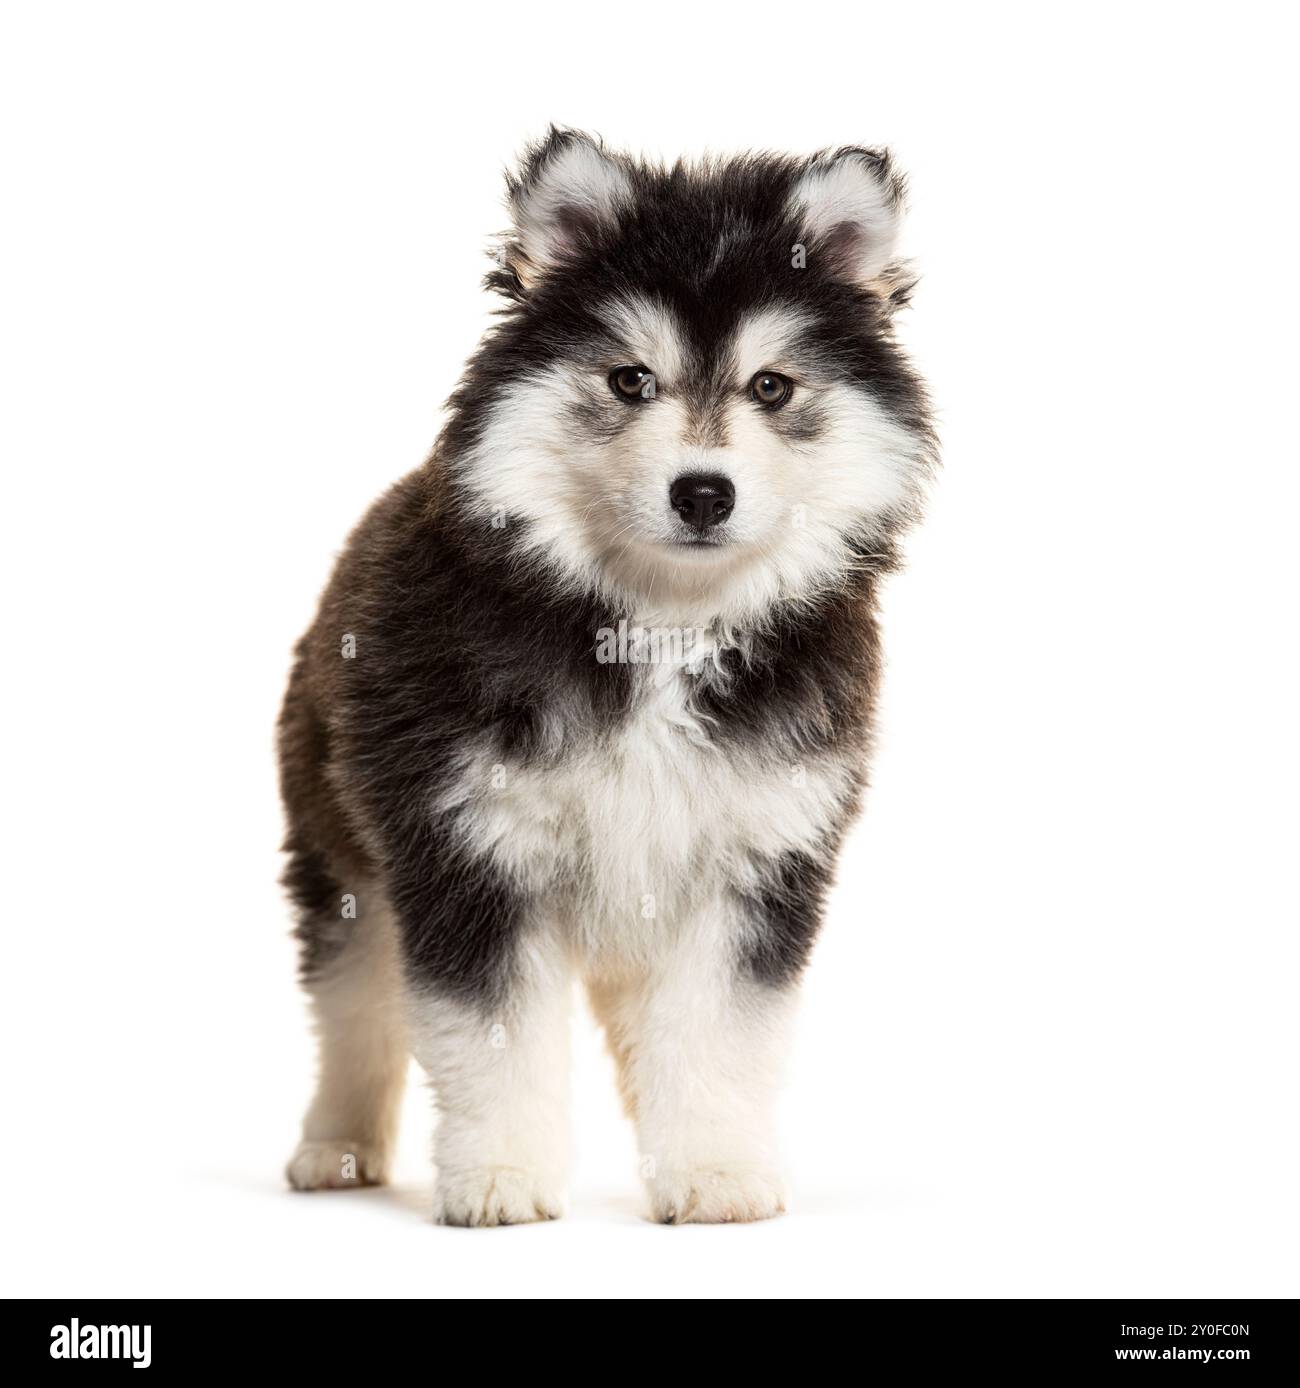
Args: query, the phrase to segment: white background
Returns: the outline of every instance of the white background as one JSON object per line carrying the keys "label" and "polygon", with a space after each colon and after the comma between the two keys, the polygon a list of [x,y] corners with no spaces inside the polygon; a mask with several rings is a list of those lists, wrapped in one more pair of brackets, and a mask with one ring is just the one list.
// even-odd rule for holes
{"label": "white background", "polygon": [[[1130,1296],[1297,1295],[1296,581],[1295,41],[1278,6],[522,5],[6,5],[0,38],[5,654],[3,1050],[4,1290],[17,1294]],[[659,1228],[642,1219],[633,1144],[590,1022],[577,1021],[577,1169],[569,1218],[555,1225],[473,1232],[431,1226],[427,1096],[415,1085],[394,1189],[295,1197],[279,1181],[308,1092],[312,1061],[280,891],[272,726],[290,653],[346,531],[375,494],[425,457],[443,400],[487,320],[484,244],[502,225],[500,168],[552,119],[653,154],[887,142],[913,180],[910,246],[925,275],[904,329],[939,404],[946,467],[886,603],[887,679],[870,806],[850,844],[812,973],[786,1114],[796,1200],[786,1219],[753,1227]]]}

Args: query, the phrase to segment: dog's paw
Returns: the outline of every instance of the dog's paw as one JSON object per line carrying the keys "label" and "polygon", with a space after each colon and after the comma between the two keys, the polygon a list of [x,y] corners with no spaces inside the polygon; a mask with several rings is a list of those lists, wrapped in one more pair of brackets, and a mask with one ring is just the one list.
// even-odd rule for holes
{"label": "dog's paw", "polygon": [[486,1166],[438,1174],[435,1197],[435,1219],[440,1224],[470,1227],[488,1227],[558,1219],[562,1213],[562,1202],[558,1183],[530,1170],[501,1166]]}
{"label": "dog's paw", "polygon": [[344,1189],[383,1184],[387,1178],[387,1156],[374,1143],[341,1139],[302,1141],[285,1169],[288,1182],[295,1190]]}
{"label": "dog's paw", "polygon": [[700,1167],[659,1172],[648,1184],[654,1220],[665,1224],[749,1222],[771,1218],[785,1211],[785,1194],[779,1173],[759,1168],[737,1167]]}

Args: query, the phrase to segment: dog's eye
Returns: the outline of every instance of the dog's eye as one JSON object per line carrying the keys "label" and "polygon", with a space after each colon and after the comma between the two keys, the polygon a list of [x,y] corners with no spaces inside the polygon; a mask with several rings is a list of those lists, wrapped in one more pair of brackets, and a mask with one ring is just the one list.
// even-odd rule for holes
{"label": "dog's eye", "polygon": [[655,398],[655,376],[649,369],[641,365],[625,365],[617,368],[611,372],[609,379],[611,389],[619,396],[628,401],[646,400]]}
{"label": "dog's eye", "polygon": [[790,396],[793,384],[787,377],[771,372],[762,372],[754,376],[751,382],[751,394],[753,399],[766,407],[774,408],[784,403]]}

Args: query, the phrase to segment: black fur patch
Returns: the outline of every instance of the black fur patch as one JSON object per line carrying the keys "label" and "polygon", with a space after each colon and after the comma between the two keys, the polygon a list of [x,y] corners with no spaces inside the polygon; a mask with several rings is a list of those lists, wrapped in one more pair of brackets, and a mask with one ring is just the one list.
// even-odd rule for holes
{"label": "black fur patch", "polygon": [[796,851],[767,866],[765,889],[756,894],[742,895],[740,899],[752,930],[741,953],[740,968],[745,975],[768,986],[783,986],[793,981],[806,965],[821,921],[824,901],[832,876],[827,859]]}

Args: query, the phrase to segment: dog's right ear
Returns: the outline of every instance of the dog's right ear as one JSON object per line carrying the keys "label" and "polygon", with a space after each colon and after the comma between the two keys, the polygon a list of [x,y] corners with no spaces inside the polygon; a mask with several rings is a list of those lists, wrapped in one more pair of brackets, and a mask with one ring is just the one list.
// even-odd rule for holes
{"label": "dog's right ear", "polygon": [[497,258],[502,270],[489,276],[489,284],[516,298],[525,298],[545,275],[599,242],[617,222],[620,209],[631,201],[632,183],[624,163],[604,150],[599,141],[585,134],[552,126],[545,138],[525,151],[517,174],[507,174],[507,194],[515,228],[505,238]]}

